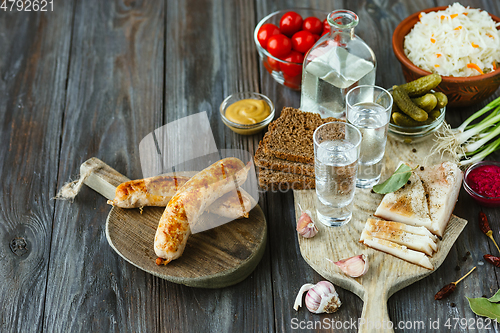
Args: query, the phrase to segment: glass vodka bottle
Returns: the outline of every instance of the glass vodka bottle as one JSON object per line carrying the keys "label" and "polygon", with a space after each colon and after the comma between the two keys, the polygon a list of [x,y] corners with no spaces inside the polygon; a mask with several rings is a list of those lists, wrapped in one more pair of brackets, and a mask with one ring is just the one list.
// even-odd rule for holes
{"label": "glass vodka bottle", "polygon": [[347,10],[337,10],[330,13],[327,18],[330,28],[330,32],[321,37],[306,55],[303,66],[300,109],[304,111],[319,113],[322,118],[331,117],[341,118],[345,113],[345,96],[350,89],[358,85],[371,85],[375,84],[376,66],[376,60],[374,52],[363,40],[354,34],[354,29],[359,21],[358,17],[354,12]]}

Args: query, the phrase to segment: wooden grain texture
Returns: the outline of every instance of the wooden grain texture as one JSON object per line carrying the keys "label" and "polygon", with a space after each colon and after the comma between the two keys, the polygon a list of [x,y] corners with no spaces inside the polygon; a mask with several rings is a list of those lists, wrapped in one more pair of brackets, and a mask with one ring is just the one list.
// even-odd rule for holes
{"label": "wooden grain texture", "polygon": [[[368,218],[372,218],[383,196],[366,189],[357,189],[351,208],[353,216],[350,222],[344,226],[336,228],[329,228],[317,222],[319,231],[316,237],[309,239],[298,237],[301,254],[307,263],[323,276],[334,283],[354,293],[364,300],[362,315],[360,320],[366,324],[359,327],[359,332],[377,332],[376,327],[386,327],[387,331],[391,331],[387,325],[390,320],[387,307],[387,300],[396,292],[433,273],[445,260],[451,248],[467,224],[465,220],[452,215],[441,241],[437,244],[439,249],[430,259],[435,270],[430,270],[410,263],[385,253],[367,247],[359,242],[362,231]],[[427,160],[426,165],[433,165],[439,163],[443,160],[448,160],[448,156],[434,155],[429,156],[428,152],[432,148],[434,136],[410,145],[398,141],[390,136],[387,143],[381,180],[387,179],[397,167],[400,160],[411,163],[422,163]],[[352,278],[347,276],[337,267],[331,264],[326,258],[335,261],[352,257],[363,253],[367,255],[371,269],[362,278]],[[300,208],[311,211],[313,220],[317,221],[316,207],[316,191],[294,191],[296,219],[302,214]]]}
{"label": "wooden grain texture", "polygon": [[[161,124],[161,112],[163,106],[164,26],[163,2],[118,1],[78,1],[75,8],[72,35],[71,56],[63,122],[59,163],[58,187],[77,176],[81,163],[93,156],[99,157],[130,178],[139,178],[141,174],[138,147],[141,139]],[[44,332],[141,332],[158,330],[154,319],[157,315],[157,279],[122,260],[109,246],[105,234],[105,220],[110,210],[104,198],[85,186],[73,204],[58,201],[56,205],[45,314]]]}
{"label": "wooden grain texture", "polygon": [[[310,7],[326,10],[345,8],[355,11],[361,19],[356,31],[373,49],[378,61],[376,84],[387,88],[403,80],[402,71],[392,51],[390,38],[396,25],[408,15],[429,7],[452,4],[455,0],[284,0],[224,1],[220,0],[158,1],[76,1],[55,1],[54,12],[40,13],[0,12],[0,120],[0,170],[2,177],[0,213],[1,258],[0,277],[8,283],[0,283],[0,297],[5,304],[0,313],[0,331],[79,331],[130,331],[141,332],[224,331],[289,332],[302,321],[302,332],[320,331],[304,325],[324,320],[357,320],[361,315],[362,301],[351,292],[338,288],[344,306],[334,315],[315,315],[303,309],[296,313],[291,307],[297,291],[303,283],[324,280],[302,259],[295,231],[295,216],[292,193],[262,193],[259,202],[269,223],[269,241],[262,261],[248,278],[239,284],[219,290],[191,288],[174,284],[152,276],[124,262],[107,244],[103,222],[109,209],[100,195],[85,187],[73,203],[49,201],[62,184],[77,176],[79,165],[91,156],[97,156],[130,178],[141,178],[138,145],[141,139],[156,128],[173,120],[202,111],[207,111],[218,148],[239,148],[254,152],[263,133],[246,138],[233,133],[223,125],[218,116],[218,107],[223,98],[237,90],[259,91],[270,97],[276,105],[278,117],[283,106],[299,106],[300,94],[277,84],[259,62],[251,34],[258,20],[275,10],[296,7]],[[396,324],[440,319],[440,328],[433,331],[472,332],[493,332],[499,329],[445,328],[446,320],[475,318],[464,297],[490,296],[499,288],[497,268],[482,261],[482,254],[498,252],[477,227],[478,211],[484,211],[490,219],[494,235],[499,242],[500,209],[480,207],[462,190],[454,213],[470,221],[439,269],[428,277],[394,294],[388,301],[389,316]],[[473,276],[463,281],[449,298],[438,303],[432,299],[436,291],[465,273],[474,265],[479,266]],[[448,109],[446,120],[455,127],[469,115],[499,95],[498,91],[488,101],[466,109]],[[483,8],[499,17],[500,3],[496,0],[466,0],[462,4]],[[29,252],[19,258],[8,248],[13,236],[28,239]],[[500,160],[498,151],[488,159]],[[321,331],[356,331],[329,328]],[[419,331],[402,328],[396,332]]]}
{"label": "wooden grain texture", "polygon": [[250,211],[249,219],[240,219],[206,231],[192,235],[189,239],[182,257],[166,265],[157,266],[155,262],[157,257],[154,252],[153,243],[157,226],[164,209],[156,207],[144,208],[142,215],[138,209],[129,210],[113,207],[106,221],[106,234],[109,243],[123,258],[137,267],[149,273],[174,283],[181,284],[191,287],[206,288],[222,288],[236,284],[242,281],[251,274],[260,261],[264,252],[267,239],[267,230],[265,218],[260,207],[256,207]]}
{"label": "wooden grain texture", "polygon": [[0,128],[0,174],[2,178],[0,197],[0,299],[3,304],[0,313],[0,332],[38,332],[42,330],[44,318],[45,293],[50,284],[48,277],[54,207],[51,197],[55,195],[59,152],[59,139],[64,108],[65,84],[67,76],[73,7],[73,1],[65,1],[54,12],[34,13],[0,11]]}
{"label": "wooden grain texture", "polygon": [[[180,258],[166,265],[156,265],[156,257],[153,244],[156,230],[164,209],[163,207],[146,207],[142,209],[123,209],[113,206],[106,220],[106,237],[110,245],[121,257],[135,266],[151,274],[172,282],[192,287],[205,288],[221,288],[236,284],[248,277],[259,263],[264,253],[267,237],[267,227],[265,218],[258,204],[250,213],[248,218],[242,218],[190,236],[183,254]],[[91,158],[81,165],[81,174],[88,175],[85,179],[85,184],[108,199],[114,199],[117,185],[130,180],[97,158]],[[198,223],[203,225],[219,219],[216,215],[206,212],[201,215]],[[196,172],[175,173],[180,176],[193,176]]]}
{"label": "wooden grain texture", "polygon": [[[218,149],[233,148],[247,150],[253,153],[257,146],[259,135],[244,137],[234,133],[223,124],[219,115],[219,106],[225,97],[237,91],[259,91],[258,81],[257,56],[252,39],[252,34],[255,24],[255,2],[246,0],[228,1],[216,0],[192,1],[167,1],[166,12],[166,55],[165,80],[165,102],[164,123],[206,110]],[[236,285],[216,291],[208,289],[192,289],[187,287],[162,281],[159,294],[158,311],[162,315],[158,317],[159,330],[163,332],[202,332],[249,331],[272,332],[274,318],[272,308],[273,301],[271,277],[269,273],[270,253],[266,246],[266,251],[262,260],[250,277]],[[172,315],[172,307],[176,311]],[[262,206],[265,214],[266,207]]]}

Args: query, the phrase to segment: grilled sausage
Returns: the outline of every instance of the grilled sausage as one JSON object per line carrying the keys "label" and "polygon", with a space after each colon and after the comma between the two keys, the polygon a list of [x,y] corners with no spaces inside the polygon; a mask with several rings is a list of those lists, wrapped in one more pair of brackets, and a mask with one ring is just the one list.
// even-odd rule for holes
{"label": "grilled sausage", "polygon": [[[166,207],[171,198],[174,196],[178,189],[186,183],[189,177],[177,176],[157,176],[153,177],[125,182],[119,185],[116,190],[115,198],[112,200],[108,200],[108,204],[122,208],[136,208],[149,206]],[[229,192],[217,200],[206,209],[211,213],[232,219],[236,219],[242,217],[248,217],[249,212],[256,204],[255,200],[243,189],[238,188],[238,190]]]}
{"label": "grilled sausage", "polygon": [[248,218],[250,210],[255,207],[257,203],[247,192],[240,188],[235,191],[231,191],[224,195],[218,199],[207,208],[208,212],[221,216],[233,219],[242,218],[240,217]]}
{"label": "grilled sausage", "polygon": [[155,235],[154,246],[155,252],[158,257],[157,264],[166,264],[180,257],[184,250],[188,238],[191,233],[190,225],[197,223],[200,216],[206,208],[220,197],[243,184],[246,180],[250,165],[245,166],[243,162],[236,158],[225,158],[211,165],[194,176],[183,185],[169,202],[161,218]]}
{"label": "grilled sausage", "polygon": [[170,199],[174,196],[178,189],[184,185],[189,179],[189,177],[177,176],[156,176],[148,178],[136,180],[132,180],[121,184],[116,188],[115,197],[113,200],[108,200],[108,204],[122,208],[136,208],[148,206],[154,206],[165,207]]}

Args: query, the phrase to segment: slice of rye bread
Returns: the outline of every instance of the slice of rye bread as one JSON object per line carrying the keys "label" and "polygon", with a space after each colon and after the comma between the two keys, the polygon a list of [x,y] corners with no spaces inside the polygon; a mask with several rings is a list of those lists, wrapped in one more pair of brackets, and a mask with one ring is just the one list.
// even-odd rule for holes
{"label": "slice of rye bread", "polygon": [[315,177],[314,165],[310,164],[303,163],[279,159],[271,155],[266,154],[262,146],[262,141],[261,141],[257,150],[255,153],[254,160],[256,165],[261,168],[270,169],[287,173],[309,176],[310,177]]}
{"label": "slice of rye bread", "polygon": [[[269,126],[268,131],[262,140],[265,153],[280,159],[297,162],[314,164],[314,155],[313,132],[320,126],[328,122],[337,121],[344,121],[331,117],[322,119],[319,114],[308,112],[304,112],[291,107],[284,107],[279,118],[272,122]],[[332,138],[335,138],[335,133],[332,133]]]}
{"label": "slice of rye bread", "polygon": [[259,168],[259,173],[258,177],[259,181],[259,186],[266,190],[279,191],[286,191],[291,189],[298,190],[306,190],[315,189],[315,178],[306,176],[283,172],[267,169]]}

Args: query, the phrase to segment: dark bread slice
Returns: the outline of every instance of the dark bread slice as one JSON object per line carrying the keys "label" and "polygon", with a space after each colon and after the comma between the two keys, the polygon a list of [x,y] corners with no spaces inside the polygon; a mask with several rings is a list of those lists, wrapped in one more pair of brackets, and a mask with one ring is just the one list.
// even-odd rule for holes
{"label": "dark bread slice", "polygon": [[282,172],[268,169],[259,168],[259,173],[258,177],[259,181],[259,186],[266,190],[277,191],[281,191],[283,192],[291,189],[296,190],[306,190],[315,189],[315,178],[302,175],[295,174]]}
{"label": "dark bread slice", "polygon": [[344,121],[333,117],[322,119],[319,114],[308,112],[304,112],[294,108],[288,107],[284,107],[279,118],[274,121],[269,125],[268,130],[263,139],[263,145],[266,155],[285,160],[313,164],[314,162],[314,153],[313,134],[316,129],[323,124],[334,121]]}
{"label": "dark bread slice", "polygon": [[291,161],[279,159],[271,155],[266,154],[262,146],[262,140],[257,150],[254,157],[255,164],[259,167],[287,173],[290,173],[312,177],[315,177],[314,165]]}

